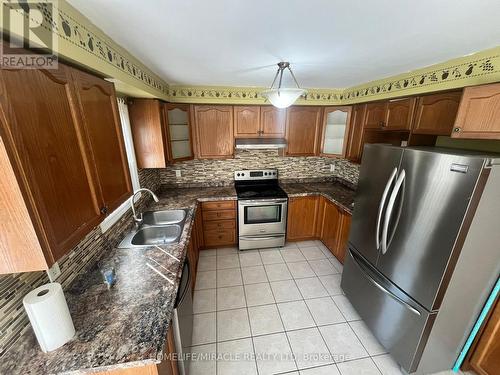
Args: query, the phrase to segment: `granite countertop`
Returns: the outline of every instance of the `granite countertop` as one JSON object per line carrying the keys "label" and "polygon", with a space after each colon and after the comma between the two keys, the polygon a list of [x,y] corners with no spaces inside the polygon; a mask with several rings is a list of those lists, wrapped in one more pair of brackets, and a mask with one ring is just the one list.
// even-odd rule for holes
{"label": "granite countertop", "polygon": [[[160,362],[165,348],[167,334],[179,285],[184,260],[186,256],[197,201],[232,199],[236,199],[235,187],[212,187],[208,188],[165,189],[159,194],[161,200],[148,208],[153,210],[164,208],[189,208],[185,224],[179,243],[160,247],[181,260],[177,262],[155,247],[127,249],[108,248],[100,261],[114,263],[118,282],[109,290],[104,284],[97,264],[78,276],[65,292],[66,298],[76,330],[76,337],[62,347],[49,353],[42,353],[31,328],[26,332],[13,347],[2,356],[0,363],[0,374],[79,374],[113,370],[120,368],[143,366]],[[168,270],[164,274],[173,281],[173,285],[152,271],[145,264],[149,262],[155,266],[155,261]]]}
{"label": "granite countertop", "polygon": [[294,197],[316,195],[320,195],[332,201],[341,207],[347,212],[351,214],[354,206],[354,201],[355,191],[352,186],[348,186],[344,183],[340,182],[311,182],[307,183],[283,183],[279,185],[283,188],[289,197]]}
{"label": "granite countertop", "polygon": [[[187,250],[198,201],[223,200],[237,200],[235,188],[231,187],[163,188],[159,195],[160,200],[148,209],[188,208],[185,225],[179,243],[160,247],[181,260],[177,262],[155,247],[128,249],[111,248],[106,250],[100,261],[114,263],[118,282],[108,291],[104,283],[97,264],[78,276],[65,293],[76,330],[76,337],[62,347],[50,353],[42,353],[31,328],[27,331],[13,347],[3,355],[0,367],[0,374],[81,374],[148,365],[160,362],[166,345],[166,337],[173,311],[183,265]],[[291,196],[322,195],[342,206],[346,211],[351,212],[355,192],[339,182],[309,182],[305,183],[282,183],[282,188]],[[145,266],[148,262],[153,264],[157,262],[166,270],[165,275],[172,280],[171,284]]]}

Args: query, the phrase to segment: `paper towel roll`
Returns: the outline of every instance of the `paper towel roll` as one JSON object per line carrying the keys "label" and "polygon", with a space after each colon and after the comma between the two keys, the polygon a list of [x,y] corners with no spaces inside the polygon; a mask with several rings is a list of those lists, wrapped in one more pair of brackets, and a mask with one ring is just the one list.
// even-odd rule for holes
{"label": "paper towel roll", "polygon": [[35,289],[26,295],[23,300],[24,306],[41,348],[44,352],[48,352],[57,349],[73,338],[75,334],[75,329],[73,323],[65,298],[62,287],[59,283],[49,283]]}

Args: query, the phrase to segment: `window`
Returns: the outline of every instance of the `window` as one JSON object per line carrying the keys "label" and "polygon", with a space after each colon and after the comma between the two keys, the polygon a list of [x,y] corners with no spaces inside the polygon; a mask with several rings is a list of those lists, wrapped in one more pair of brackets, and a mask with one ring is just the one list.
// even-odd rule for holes
{"label": "window", "polygon": [[[140,188],[139,178],[133,142],[129,117],[126,101],[122,98],[118,98],[118,107],[126,152],[130,173],[133,191],[135,191]],[[108,215],[100,225],[102,232],[106,232],[114,223],[118,221],[129,208],[129,200],[127,200],[119,207],[114,211]]]}

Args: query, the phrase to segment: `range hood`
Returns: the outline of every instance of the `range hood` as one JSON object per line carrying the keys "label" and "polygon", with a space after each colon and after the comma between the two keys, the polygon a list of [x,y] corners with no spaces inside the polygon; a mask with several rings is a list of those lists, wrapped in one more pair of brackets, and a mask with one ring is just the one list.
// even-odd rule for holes
{"label": "range hood", "polygon": [[238,149],[281,149],[287,146],[286,140],[283,138],[237,138],[235,141],[235,148]]}

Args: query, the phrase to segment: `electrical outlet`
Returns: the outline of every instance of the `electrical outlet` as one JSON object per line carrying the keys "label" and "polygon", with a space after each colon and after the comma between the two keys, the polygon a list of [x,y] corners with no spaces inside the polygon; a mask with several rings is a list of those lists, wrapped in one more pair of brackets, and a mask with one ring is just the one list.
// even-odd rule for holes
{"label": "electrical outlet", "polygon": [[176,178],[178,178],[182,177],[181,170],[175,170],[175,174]]}
{"label": "electrical outlet", "polygon": [[330,167],[330,172],[335,172],[335,164],[331,164]]}
{"label": "electrical outlet", "polygon": [[408,145],[408,141],[401,141],[401,147],[407,147]]}
{"label": "electrical outlet", "polygon": [[53,282],[61,275],[61,271],[59,266],[57,262],[51,267],[51,268],[46,271],[50,281]]}

